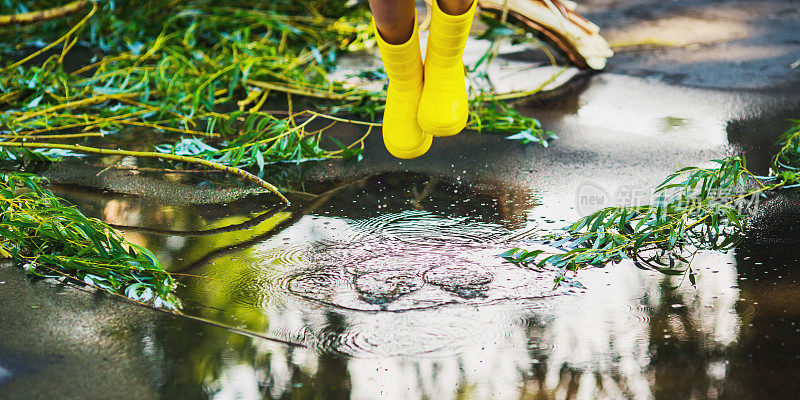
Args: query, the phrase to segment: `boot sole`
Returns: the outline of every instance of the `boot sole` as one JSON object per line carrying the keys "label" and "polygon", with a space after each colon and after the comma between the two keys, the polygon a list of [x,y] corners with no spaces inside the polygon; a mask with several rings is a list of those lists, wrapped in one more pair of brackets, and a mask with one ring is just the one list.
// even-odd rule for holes
{"label": "boot sole", "polygon": [[469,118],[469,113],[467,112],[465,116],[460,120],[453,124],[448,126],[432,126],[423,123],[422,119],[418,118],[418,122],[421,128],[426,132],[430,134],[435,137],[444,137],[453,136],[461,132],[465,128]]}
{"label": "boot sole", "polygon": [[414,149],[398,149],[390,145],[384,140],[384,144],[387,150],[393,156],[397,158],[404,159],[411,159],[416,158],[426,153],[430,148],[432,144],[433,136],[427,134],[425,140],[421,146]]}

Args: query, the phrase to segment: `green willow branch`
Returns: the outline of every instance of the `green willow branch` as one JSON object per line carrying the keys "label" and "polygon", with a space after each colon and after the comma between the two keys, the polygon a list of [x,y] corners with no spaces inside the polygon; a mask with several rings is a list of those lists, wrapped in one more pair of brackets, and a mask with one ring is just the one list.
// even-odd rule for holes
{"label": "green willow branch", "polygon": [[44,10],[10,15],[0,15],[0,26],[7,25],[17,24],[21,25],[61,18],[77,12],[84,8],[89,2],[89,0],[78,0],[64,5]]}
{"label": "green willow branch", "polygon": [[119,294],[139,302],[152,302],[156,307],[179,308],[181,303],[174,294],[177,283],[163,268],[155,256],[148,250],[127,241],[109,226],[101,221],[86,217],[79,210],[44,187],[44,180],[34,175],[19,173],[0,173],[0,257],[9,258],[21,265],[32,276],[65,277],[115,294]]}
{"label": "green willow branch", "polygon": [[2,74],[15,69],[20,66],[51,49],[61,43],[66,41],[86,24],[95,14],[98,8],[96,3],[93,2],[91,11],[79,22],[74,26],[65,34],[55,41],[26,57],[4,68],[0,69],[0,74]]}
{"label": "green willow branch", "polygon": [[564,283],[580,285],[568,279],[566,273],[588,267],[600,267],[626,259],[631,259],[638,268],[660,271],[668,275],[686,275],[694,285],[696,272],[691,267],[691,257],[699,250],[728,251],[736,246],[747,228],[748,216],[761,199],[776,191],[800,187],[800,121],[793,121],[792,127],[780,137],[778,144],[780,148],[774,157],[769,176],[764,177],[755,175],[747,169],[745,158],[736,156],[714,161],[718,166],[711,168],[687,167],[673,173],[655,189],[659,197],[655,204],[630,207],[610,207],[602,209],[576,221],[562,232],[551,235],[541,243],[560,251],[532,250],[512,248],[499,256],[521,266],[541,268],[550,265],[557,269],[556,286]]}
{"label": "green willow branch", "polygon": [[[0,113],[0,134],[7,138],[32,134],[49,136],[64,133],[79,137],[76,128],[92,129],[111,134],[127,126],[144,127],[191,136],[211,137],[207,143],[221,151],[240,150],[247,142],[234,136],[251,138],[255,155],[230,159],[244,162],[225,165],[244,168],[263,167],[257,142],[271,140],[246,129],[220,138],[218,126],[233,115],[225,105],[238,104],[239,110],[257,114],[271,92],[321,99],[339,112],[375,116],[383,107],[383,93],[358,88],[332,79],[329,73],[337,68],[339,53],[365,49],[373,40],[366,4],[336,0],[318,3],[278,0],[269,3],[241,0],[220,7],[209,1],[193,0],[166,3],[155,1],[93,2],[92,11],[60,36],[53,37],[67,22],[53,21],[12,32],[18,44],[43,42],[51,44],[26,58],[2,68],[0,79],[0,103],[5,103],[7,112]],[[556,136],[543,131],[535,119],[523,116],[497,100],[531,95],[538,90],[503,95],[473,90],[471,129],[521,135],[516,139],[543,144]],[[324,151],[299,136],[269,149],[273,161],[299,162],[334,157],[359,158],[361,141],[339,146],[338,151]],[[73,72],[64,72],[62,65],[63,58],[77,40],[108,54]],[[23,65],[29,60],[61,44],[61,54],[38,65]],[[386,77],[378,73],[367,80],[375,81]]]}
{"label": "green willow branch", "polygon": [[67,150],[82,153],[90,153],[94,154],[127,156],[159,159],[198,165],[216,170],[239,177],[268,191],[279,197],[284,204],[290,204],[289,200],[274,186],[260,178],[244,170],[220,164],[215,162],[197,158],[170,154],[151,152],[116,150],[105,149],[89,147],[81,145],[74,145],[43,143],[22,142],[0,142],[0,147],[21,148],[39,148]]}

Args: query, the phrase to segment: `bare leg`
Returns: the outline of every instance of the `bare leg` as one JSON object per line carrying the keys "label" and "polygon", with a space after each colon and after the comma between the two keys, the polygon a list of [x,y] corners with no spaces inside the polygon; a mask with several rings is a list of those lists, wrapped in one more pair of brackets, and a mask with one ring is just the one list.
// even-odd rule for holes
{"label": "bare leg", "polygon": [[460,15],[464,13],[469,10],[475,0],[433,0],[438,2],[439,6],[441,10],[450,15]]}
{"label": "bare leg", "polygon": [[405,43],[410,39],[412,35],[415,16],[415,9],[414,0],[369,0],[370,7],[372,11],[376,26],[381,36],[387,43],[395,45]]}

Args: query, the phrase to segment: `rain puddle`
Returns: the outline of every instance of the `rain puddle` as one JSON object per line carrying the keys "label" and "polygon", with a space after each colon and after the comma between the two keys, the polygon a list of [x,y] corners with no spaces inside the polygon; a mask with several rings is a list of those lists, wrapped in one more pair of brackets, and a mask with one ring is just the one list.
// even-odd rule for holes
{"label": "rain puddle", "polygon": [[[214,173],[163,171],[140,160],[68,161],[46,171],[57,193],[73,201],[88,214],[112,223],[131,241],[153,250],[166,267],[179,275],[185,318],[147,312],[132,318],[137,328],[121,335],[115,323],[101,323],[89,337],[108,337],[127,346],[123,358],[149,367],[135,370],[136,377],[163,398],[256,399],[263,398],[437,399],[602,398],[772,398],[794,393],[800,357],[800,310],[797,305],[797,200],[780,195],[762,204],[749,237],[732,253],[697,253],[692,266],[698,273],[697,286],[625,263],[579,272],[576,285],[553,289],[553,270],[524,269],[504,262],[496,255],[514,246],[532,247],[546,233],[586,213],[577,202],[587,185],[610,196],[627,188],[652,188],[671,170],[741,149],[757,173],[765,173],[775,138],[762,132],[781,132],[786,117],[798,115],[796,107],[778,114],[748,111],[777,102],[763,97],[724,97],[728,108],[705,108],[708,92],[607,75],[584,88],[574,88],[588,104],[566,95],[555,109],[538,112],[550,127],[570,133],[551,149],[516,145],[485,135],[464,135],[436,143],[429,158],[399,162],[368,153],[362,163],[318,163],[306,166],[284,166],[267,180],[290,189],[291,208],[275,208],[272,199]],[[619,88],[657,89],[673,108],[638,120],[622,113],[661,107],[653,97],[619,95]],[[49,321],[54,326],[73,326],[72,319]],[[92,313],[114,315],[108,305]],[[603,121],[608,131],[589,129]]]}
{"label": "rain puddle", "polygon": [[[703,355],[690,363],[700,376],[696,390],[721,391],[728,375],[729,358],[741,333],[740,296],[733,254],[703,253],[694,262],[703,277],[696,287],[624,263],[610,268],[583,271],[578,278],[587,290],[568,287],[553,289],[554,271],[525,269],[506,263],[496,255],[512,246],[528,245],[541,235],[535,216],[536,194],[524,188],[488,181],[469,181],[424,173],[388,172],[348,180],[307,182],[292,195],[293,207],[273,210],[265,198],[243,191],[217,204],[212,194],[203,205],[147,191],[158,185],[142,185],[138,196],[55,187],[60,194],[80,204],[84,210],[123,227],[127,237],[154,250],[170,270],[183,274],[179,291],[187,316],[231,329],[222,337],[219,330],[179,333],[166,322],[154,334],[171,359],[210,358],[201,375],[180,383],[174,374],[186,374],[181,367],[163,373],[171,376],[162,391],[199,390],[215,398],[281,397],[312,390],[323,397],[451,398],[459,393],[465,398],[518,398],[521,393],[549,393],[553,397],[653,397],[653,380],[662,373],[685,374],[674,362],[661,363],[668,354]],[[150,179],[143,173],[125,177],[126,182]],[[171,180],[191,184],[196,176]]]}

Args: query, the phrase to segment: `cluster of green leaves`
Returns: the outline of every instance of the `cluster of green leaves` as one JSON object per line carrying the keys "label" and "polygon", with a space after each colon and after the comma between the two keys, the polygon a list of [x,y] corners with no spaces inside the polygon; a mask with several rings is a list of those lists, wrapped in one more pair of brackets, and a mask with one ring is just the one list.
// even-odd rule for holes
{"label": "cluster of green leaves", "polygon": [[5,160],[13,162],[15,167],[23,167],[28,164],[33,163],[39,163],[48,164],[56,160],[58,158],[49,156],[47,152],[37,149],[32,150],[23,148],[0,148],[0,160]]}
{"label": "cluster of green leaves", "polygon": [[653,204],[625,207],[607,207],[580,219],[560,233],[553,234],[543,243],[563,251],[552,254],[542,250],[511,249],[499,256],[516,264],[541,268],[548,264],[557,269],[556,287],[564,281],[568,271],[577,272],[581,267],[600,267],[629,258],[640,268],[654,270],[670,275],[686,275],[693,284],[696,273],[691,266],[691,257],[699,250],[729,251],[739,242],[745,229],[748,212],[757,205],[759,199],[776,190],[797,187],[800,164],[800,122],[796,121],[791,129],[781,136],[779,143],[781,149],[775,156],[770,176],[759,177],[750,172],[743,157],[734,156],[712,161],[717,165],[712,168],[686,167],[672,174],[656,188],[657,199]]}
{"label": "cluster of green leaves", "polygon": [[146,249],[128,242],[106,224],[96,219],[88,218],[73,206],[56,196],[43,186],[42,179],[34,175],[19,173],[0,173],[0,257],[9,258],[23,265],[28,273],[39,276],[66,277],[108,291],[121,294],[138,301],[151,301],[158,307],[178,308],[180,303],[173,293],[177,283],[162,267],[154,255]]}
{"label": "cluster of green leaves", "polygon": [[[257,0],[238,0],[226,2],[224,6],[213,0],[143,0],[139,1],[121,0],[96,1],[100,8],[96,17],[92,18],[79,38],[83,43],[105,54],[119,53],[127,51],[139,53],[146,48],[147,41],[156,38],[162,31],[163,22],[183,10],[203,16],[213,8],[247,12],[267,13],[285,17],[301,17],[308,20],[317,20],[324,24],[326,18],[330,24],[331,31],[350,31],[352,27],[347,25],[347,21],[362,20],[366,14],[366,1],[319,0],[312,2],[285,0],[272,0],[268,2]],[[6,53],[30,46],[37,47],[53,41],[82,18],[77,14],[66,18],[41,22],[33,25],[17,25],[0,28],[0,34],[9,40],[0,41],[0,52]],[[3,14],[15,14],[44,10],[67,4],[69,0],[0,0],[0,8]],[[369,40],[369,34],[348,36],[342,45],[359,47],[359,40]],[[322,39],[327,33],[315,31],[314,40]],[[289,20],[285,27],[299,33]]]}
{"label": "cluster of green leaves", "polygon": [[[489,67],[499,54],[501,44],[505,43],[516,44],[526,44],[545,49],[544,45],[531,33],[511,24],[485,15],[481,15],[481,20],[487,27],[477,38],[491,41],[483,55],[474,62],[466,67],[472,83],[471,87],[472,97],[470,105],[470,120],[467,128],[476,130],[509,135],[506,139],[519,141],[525,144],[532,143],[539,144],[544,147],[548,147],[551,140],[557,140],[558,136],[554,133],[543,129],[540,122],[535,118],[522,115],[506,103],[498,100],[495,96],[482,90],[475,90],[476,85],[481,82],[486,86],[493,87],[489,74]],[[518,94],[524,97],[530,96],[530,92]]]}
{"label": "cluster of green leaves", "polygon": [[[348,88],[329,78],[328,73],[335,67],[339,52],[362,48],[370,39],[369,20],[365,3],[345,5],[343,1],[299,2],[285,0],[268,2],[242,0],[221,5],[211,1],[111,1],[100,3],[98,12],[72,35],[97,54],[91,67],[66,72],[61,55],[54,55],[42,63],[16,66],[0,75],[0,102],[7,111],[0,112],[0,132],[8,136],[21,136],[45,132],[62,134],[92,131],[109,134],[129,125],[179,133],[188,136],[211,136],[207,143],[226,154],[215,158],[230,166],[253,166],[276,161],[299,161],[323,158],[343,152],[322,150],[319,146],[320,131],[310,135],[303,129],[293,129],[294,118],[278,119],[260,110],[270,92],[285,92],[334,99],[368,96],[366,92]],[[0,37],[15,37],[22,43],[38,46],[57,39],[52,32],[65,32],[80,15],[21,28],[0,28]],[[18,10],[42,9],[56,4],[48,1],[26,1],[11,8]]]}
{"label": "cluster of green leaves", "polygon": [[495,100],[487,100],[480,94],[471,99],[471,116],[468,127],[480,132],[486,130],[496,133],[505,134],[511,134],[505,139],[519,141],[524,144],[535,143],[545,147],[549,147],[549,141],[559,139],[555,133],[543,129],[540,122],[535,118],[521,115],[518,111],[503,102]]}
{"label": "cluster of green leaves", "polygon": [[[213,136],[203,142],[222,153],[213,157],[228,166],[260,167],[271,162],[316,160],[334,155],[357,158],[360,150],[341,145],[339,150],[326,152],[319,147],[320,133],[308,136],[304,130],[293,129],[293,120],[271,121],[268,126],[250,122],[265,117],[260,111],[269,93],[281,92],[321,98],[330,110],[374,117],[383,107],[380,94],[350,87],[329,78],[341,52],[362,49],[373,41],[367,2],[335,0],[315,1],[276,0],[272,1],[238,0],[221,5],[210,0],[144,1],[109,0],[94,3],[98,8],[92,17],[84,20],[85,12],[31,25],[0,27],[0,52],[35,49],[60,39],[65,31],[76,29],[63,40],[62,51],[41,62],[24,64],[0,73],[0,103],[6,111],[0,113],[0,134],[21,136],[40,133],[77,134],[90,131],[106,134],[131,126],[181,133],[184,137]],[[545,145],[557,136],[542,130],[538,120],[521,115],[507,105],[482,92],[475,91],[469,128],[515,135],[508,138]],[[63,58],[75,43],[93,52],[92,67],[66,71]],[[1,1],[9,13],[40,10],[59,5],[64,1],[43,0]],[[237,140],[218,128],[234,120],[239,123]],[[495,58],[489,52],[469,70],[477,71]],[[377,80],[385,79],[385,74],[377,73],[365,78]],[[517,31],[504,33],[504,39],[521,35]]]}
{"label": "cluster of green leaves", "polygon": [[220,130],[224,136],[232,139],[221,142],[219,147],[212,146],[196,138],[185,138],[176,143],[157,146],[156,150],[160,152],[200,158],[237,168],[256,169],[262,173],[267,165],[285,162],[297,163],[327,158],[330,153],[320,147],[319,142],[322,137],[318,134],[297,135],[292,133],[303,130],[303,124],[298,125],[294,118],[278,119],[268,114],[260,113],[248,114],[240,130],[247,133],[236,135],[234,126],[240,112],[234,112],[226,124],[222,124]]}
{"label": "cluster of green leaves", "polygon": [[785,188],[791,188],[800,186],[800,120],[792,120],[793,124],[791,128],[781,136],[778,142],[781,150],[774,156],[771,168],[771,173],[769,177],[763,177],[764,180],[772,181],[776,180],[782,182]]}

